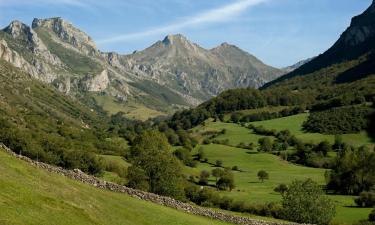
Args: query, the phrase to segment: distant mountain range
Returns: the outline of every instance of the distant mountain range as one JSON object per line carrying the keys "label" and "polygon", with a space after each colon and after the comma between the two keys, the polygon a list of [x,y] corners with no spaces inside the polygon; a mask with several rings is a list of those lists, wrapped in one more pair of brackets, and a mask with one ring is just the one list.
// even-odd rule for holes
{"label": "distant mountain range", "polygon": [[0,31],[0,58],[27,72],[37,79],[54,86],[63,93],[73,96],[89,96],[102,100],[105,110],[108,102],[112,102],[112,111],[117,111],[116,105],[130,106],[135,107],[141,106],[158,111],[169,112],[179,108],[194,106],[228,89],[243,87],[252,87],[257,88],[283,75],[286,71],[263,64],[259,59],[235,46],[225,43],[215,48],[207,50],[192,42],[180,34],[167,36],[164,40],[157,42],[147,49],[128,55],[123,55],[113,52],[107,53],[99,51],[91,37],[61,18],[51,18],[49,19],[35,19],[30,27],[18,21],[14,21],[4,29]]}

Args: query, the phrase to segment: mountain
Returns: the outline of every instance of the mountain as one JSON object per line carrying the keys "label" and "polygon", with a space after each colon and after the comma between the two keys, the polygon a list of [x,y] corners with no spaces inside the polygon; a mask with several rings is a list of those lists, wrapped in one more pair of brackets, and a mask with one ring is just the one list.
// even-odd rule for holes
{"label": "mountain", "polygon": [[329,68],[337,67],[341,65],[343,68],[337,71],[332,77],[334,83],[349,82],[364,78],[375,73],[375,1],[373,1],[369,8],[360,15],[353,18],[349,27],[343,33],[336,43],[324,53],[315,58],[294,71],[279,78],[266,85],[266,87],[274,85],[278,85],[284,81],[301,76],[308,76],[318,71]]}
{"label": "mountain", "polygon": [[[297,69],[277,79],[266,84],[258,90],[249,88],[245,89],[236,89],[228,90],[190,110],[175,114],[169,122],[175,127],[182,127],[191,128],[211,117],[219,119],[225,114],[243,110],[263,108],[279,106],[292,108],[294,106],[295,113],[307,110],[320,111],[335,108],[353,106],[364,104],[368,105],[373,104],[375,97],[375,0],[370,7],[362,14],[353,18],[350,27],[345,31],[334,45],[324,53],[312,59],[308,62],[302,62],[296,65]],[[260,113],[249,119],[253,120],[269,116],[270,115]],[[290,115],[287,109],[281,114],[286,115]],[[364,121],[372,122],[366,117]],[[368,131],[373,135],[373,131]]]}
{"label": "mountain", "polygon": [[307,58],[309,59],[302,60],[290,66],[282,68],[282,70],[286,72],[286,73],[290,73],[290,72],[294,71],[307,63],[314,59],[316,57],[311,57],[313,58]]}
{"label": "mountain", "polygon": [[103,108],[111,113],[123,111],[129,114],[138,115],[144,114],[144,119],[151,115],[160,115],[174,111],[178,109],[196,105],[216,95],[225,90],[238,87],[259,87],[281,75],[282,71],[264,64],[253,56],[232,45],[225,44],[210,50],[205,49],[196,44],[191,42],[181,35],[170,35],[145,50],[126,55],[122,55],[115,52],[104,53],[99,50],[91,37],[60,17],[45,19],[34,19],[31,28],[19,21],[14,21],[0,32],[0,58],[27,72],[35,78],[52,85],[65,94],[76,98],[85,97],[94,98]]}

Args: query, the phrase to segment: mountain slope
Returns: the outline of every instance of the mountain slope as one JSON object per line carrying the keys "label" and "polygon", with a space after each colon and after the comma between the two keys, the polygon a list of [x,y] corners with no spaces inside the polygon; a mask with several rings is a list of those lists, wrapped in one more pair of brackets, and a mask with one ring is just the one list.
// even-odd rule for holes
{"label": "mountain slope", "polygon": [[353,18],[351,24],[334,45],[324,53],[320,55],[296,70],[271,82],[264,87],[266,87],[279,84],[286,80],[301,76],[308,76],[308,75],[326,68],[331,68],[338,67],[341,65],[346,66],[345,70],[338,70],[332,77],[333,82],[340,83],[354,81],[368,76],[375,73],[375,11],[375,1],[373,1],[369,8],[362,14]]}
{"label": "mountain slope", "polygon": [[37,79],[54,86],[60,91],[74,97],[90,96],[95,98],[111,114],[121,110],[134,115],[137,110],[131,108],[144,108],[143,112],[157,111],[168,113],[180,108],[194,106],[227,89],[238,87],[258,87],[282,74],[282,71],[265,65],[253,56],[235,47],[226,44],[211,50],[207,50],[189,41],[181,35],[170,35],[145,50],[128,55],[121,55],[115,52],[105,53],[99,50],[90,36],[63,19],[58,17],[46,19],[35,19],[30,27],[18,21],[14,21],[0,32],[0,58],[27,72]]}
{"label": "mountain slope", "polygon": [[218,47],[210,50],[205,49],[196,44],[191,42],[180,34],[167,36],[163,41],[159,41],[150,47],[142,51],[126,56],[127,61],[131,63],[132,69],[145,76],[150,76],[162,83],[195,99],[197,103],[216,95],[225,90],[237,87],[258,87],[266,82],[274,79],[283,73],[279,70],[271,67],[264,64],[253,56],[234,46],[225,43]]}
{"label": "mountain slope", "polygon": [[7,154],[0,148],[0,223],[5,225],[9,224],[36,224],[41,225],[46,224],[83,224],[96,224],[100,225],[111,224],[131,225],[168,224],[179,224],[183,225],[194,224],[212,225],[215,224],[228,224],[219,221],[215,221],[205,218],[188,214],[169,208],[133,198],[126,195],[98,189],[69,179],[59,175],[46,172],[36,168]]}

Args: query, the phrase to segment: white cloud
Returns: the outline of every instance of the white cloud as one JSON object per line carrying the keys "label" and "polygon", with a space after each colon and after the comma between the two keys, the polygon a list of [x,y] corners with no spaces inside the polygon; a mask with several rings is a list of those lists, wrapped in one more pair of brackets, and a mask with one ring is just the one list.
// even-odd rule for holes
{"label": "white cloud", "polygon": [[241,13],[250,8],[264,2],[269,0],[240,0],[233,3],[214,9],[198,14],[194,16],[185,18],[184,20],[173,23],[165,26],[159,27],[155,27],[145,31],[120,35],[113,37],[105,39],[99,40],[98,43],[102,44],[120,42],[129,40],[133,40],[153,35],[164,34],[178,31],[184,28],[191,27],[195,27],[203,24],[212,23],[224,22],[229,20],[237,16]]}
{"label": "white cloud", "polygon": [[63,5],[75,7],[85,7],[83,8],[89,7],[89,4],[82,0],[0,0],[0,6],[5,6],[24,5],[37,5],[41,4],[50,5]]}

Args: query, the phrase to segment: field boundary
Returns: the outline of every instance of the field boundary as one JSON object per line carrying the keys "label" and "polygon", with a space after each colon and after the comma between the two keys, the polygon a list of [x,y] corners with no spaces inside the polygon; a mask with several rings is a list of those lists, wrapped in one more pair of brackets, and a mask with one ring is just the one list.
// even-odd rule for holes
{"label": "field boundary", "polygon": [[48,172],[58,174],[66,177],[97,188],[125,194],[138,199],[148,201],[160,205],[176,209],[190,214],[207,217],[213,219],[236,224],[247,225],[299,225],[296,223],[291,223],[275,222],[252,219],[245,217],[232,215],[206,208],[196,206],[173,199],[169,197],[162,196],[138,190],[137,190],[113,183],[100,180],[93,176],[88,175],[77,169],[71,170],[67,170],[60,167],[53,166],[45,163],[35,161],[25,156],[19,155],[14,152],[2,143],[0,143],[0,148],[4,150],[7,153],[32,165]]}

